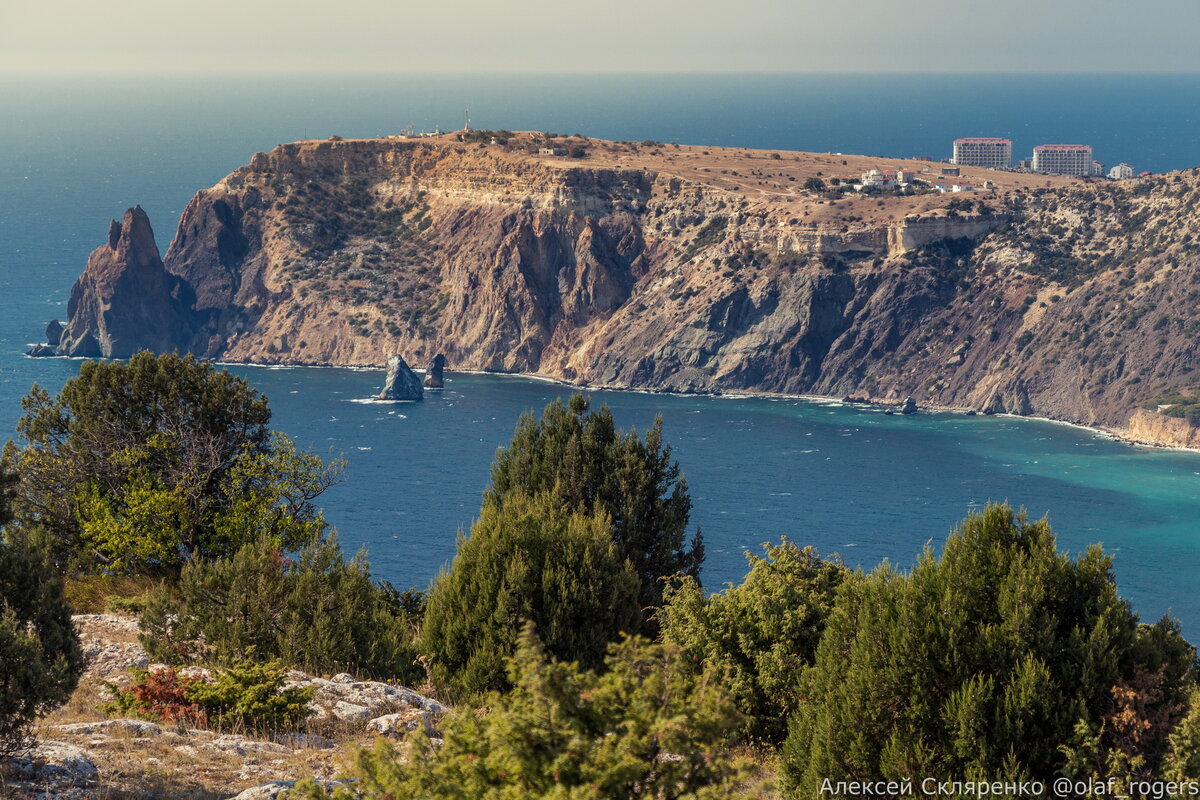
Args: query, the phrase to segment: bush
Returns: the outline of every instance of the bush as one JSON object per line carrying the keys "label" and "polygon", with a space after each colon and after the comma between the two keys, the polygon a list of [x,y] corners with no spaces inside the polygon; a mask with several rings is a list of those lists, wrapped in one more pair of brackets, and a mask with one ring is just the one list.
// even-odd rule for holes
{"label": "bush", "polygon": [[54,573],[46,554],[37,545],[9,532],[0,532],[0,760],[27,744],[30,724],[36,717],[65,702],[73,691],[85,665],[77,634],[72,624],[61,581]]}
{"label": "bush", "polygon": [[707,597],[696,579],[687,578],[670,588],[660,614],[663,641],[681,648],[681,666],[696,675],[708,668],[719,668],[727,677],[731,693],[746,722],[745,735],[751,740],[774,745],[782,742],[787,733],[787,721],[800,705],[799,678],[802,669],[812,662],[838,587],[848,572],[840,562],[821,560],[812,548],[802,548],[784,539],[779,545],[766,545],[766,558],[747,552],[750,569],[743,583]]}
{"label": "bush", "polygon": [[57,565],[174,576],[190,556],[215,557],[226,556],[265,529],[292,548],[325,526],[312,500],[335,480],[340,464],[326,468],[316,456],[298,453],[288,439],[267,429],[270,413],[266,399],[243,380],[192,358],[139,352],[127,362],[86,362],[55,398],[37,386],[21,401],[25,414],[17,426],[24,448],[6,447],[6,456],[21,472],[14,505],[19,526],[41,528],[48,534]]}
{"label": "bush", "polygon": [[231,662],[252,651],[257,658],[274,659],[315,672],[350,671],[375,677],[414,681],[423,675],[415,663],[415,634],[421,611],[420,598],[371,581],[368,565],[361,554],[346,562],[335,536],[306,545],[293,560],[271,537],[263,537],[226,558],[186,564],[175,587],[159,586],[150,596],[141,618],[142,640],[152,658],[174,664],[198,661]]}
{"label": "bush", "polygon": [[726,750],[738,719],[731,702],[711,675],[696,679],[680,668],[678,651],[633,638],[611,648],[603,674],[581,669],[578,665],[548,660],[528,628],[510,665],[514,689],[509,695],[490,695],[483,717],[467,711],[453,714],[443,722],[444,743],[436,747],[422,730],[408,735],[411,749],[404,753],[381,739],[373,751],[360,751],[349,774],[353,782],[330,794],[309,782],[298,787],[297,794],[315,800],[395,797],[434,800],[468,798],[519,798],[523,800],[671,798],[678,800],[715,800],[732,796],[747,774],[747,766]]}
{"label": "bush", "polygon": [[[663,442],[661,418],[657,420],[642,440],[635,431],[620,433],[607,406],[589,414],[589,400],[577,393],[566,407],[558,399],[545,407],[540,422],[531,414],[522,415],[510,446],[498,452],[485,498],[501,508],[511,497],[531,498],[546,492],[565,509],[589,515],[606,514],[611,520],[611,530],[620,558],[629,560],[640,581],[639,601],[643,609],[662,605],[662,578],[679,573],[698,576],[704,555],[701,537],[697,532],[687,547],[686,532],[692,503],[678,463],[671,460],[671,447]],[[645,632],[654,632],[653,619],[648,617]]]}
{"label": "bush", "polygon": [[262,732],[293,729],[313,714],[310,703],[316,690],[312,687],[286,687],[286,668],[278,662],[263,664],[241,662],[234,666],[219,671],[214,681],[181,676],[172,668],[151,671],[132,669],[134,683],[126,688],[105,682],[114,699],[105,710],[119,715],[226,730],[245,729]]}
{"label": "bush", "polygon": [[1164,623],[1139,631],[1136,615],[1117,594],[1110,559],[1094,546],[1076,560],[1056,552],[1053,533],[1045,520],[1031,523],[1007,506],[989,505],[983,513],[969,516],[949,538],[939,559],[928,547],[911,573],[902,574],[886,563],[870,575],[844,580],[811,667],[801,681],[802,702],[793,722],[780,764],[792,797],[817,797],[823,780],[884,780],[946,776],[1000,780],[1048,780],[1084,762],[1081,743],[1111,713],[1114,687],[1141,674],[1164,674],[1158,699],[1151,698],[1143,711],[1151,717],[1191,682],[1194,652]]}
{"label": "bush", "polygon": [[438,687],[458,698],[475,698],[488,691],[509,688],[505,665],[516,651],[519,631],[526,621],[537,626],[549,652],[556,658],[580,662],[586,667],[600,666],[609,644],[622,633],[636,630],[640,621],[637,577],[628,563],[621,558],[611,538],[609,518],[601,511],[588,515],[569,511],[548,493],[531,500],[511,495],[502,507],[487,500],[468,538],[460,537],[458,551],[449,571],[440,575],[431,589],[421,635],[421,650],[428,659],[431,678]]}

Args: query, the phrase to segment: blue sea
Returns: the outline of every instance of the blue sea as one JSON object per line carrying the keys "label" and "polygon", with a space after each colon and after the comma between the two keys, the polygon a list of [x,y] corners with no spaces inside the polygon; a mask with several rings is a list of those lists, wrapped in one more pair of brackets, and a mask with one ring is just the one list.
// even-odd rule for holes
{"label": "blue sea", "polygon": [[[958,136],[1007,136],[1019,158],[1041,142],[1091,143],[1101,161],[1160,171],[1200,165],[1200,76],[661,75],[545,77],[466,76],[366,78],[0,79],[0,435],[12,435],[21,397],[35,381],[55,391],[78,370],[78,361],[27,359],[20,354],[51,318],[63,319],[70,286],[113,218],[135,203],[147,209],[165,251],[181,210],[194,192],[278,143],[304,138],[383,135],[413,124],[417,129],[460,128],[467,107],[475,127],[548,130],[607,138],[942,158]],[[907,567],[928,541],[937,548],[959,518],[990,500],[1005,500],[1051,519],[1062,547],[1076,553],[1097,541],[1113,554],[1121,590],[1148,620],[1172,610],[1193,638],[1200,636],[1200,596],[1193,590],[1200,565],[1200,455],[1131,447],[1085,430],[1037,421],[936,414],[902,417],[825,402],[595,392],[592,399],[610,404],[621,424],[645,429],[659,413],[687,477],[709,552],[703,580],[713,590],[745,573],[744,551],[785,536],[869,569],[885,558]],[[373,370],[235,368],[271,399],[276,426],[323,454],[343,454],[350,462],[343,482],[323,497],[327,515],[350,548],[366,547],[376,574],[402,587],[424,587],[452,557],[457,532],[472,523],[496,448],[508,441],[519,414],[571,393],[567,387],[517,377],[451,373],[446,390],[413,404],[366,403],[383,378]]]}

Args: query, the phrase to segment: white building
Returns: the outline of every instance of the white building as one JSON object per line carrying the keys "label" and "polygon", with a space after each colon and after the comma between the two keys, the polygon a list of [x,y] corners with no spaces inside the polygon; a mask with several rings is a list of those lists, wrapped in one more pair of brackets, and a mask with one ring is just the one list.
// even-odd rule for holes
{"label": "white building", "polygon": [[1090,174],[1094,176],[1103,176],[1105,173],[1105,165],[1104,163],[1094,160],[1092,162],[1092,170]]}
{"label": "white building", "polygon": [[1006,169],[1012,165],[1012,143],[1010,139],[977,137],[975,138],[962,138],[954,140],[952,163],[960,165],[977,166],[989,168]]}
{"label": "white building", "polygon": [[1108,173],[1108,177],[1115,180],[1130,179],[1134,177],[1136,173],[1132,165],[1125,163],[1120,163],[1112,168]]}
{"label": "white building", "polygon": [[872,169],[862,174],[861,183],[861,188],[865,189],[870,188],[883,188],[888,185],[888,181],[883,173],[876,169]]}
{"label": "white building", "polygon": [[1046,144],[1034,147],[1031,167],[1033,172],[1082,176],[1092,175],[1092,147],[1087,145],[1065,144]]}
{"label": "white building", "polygon": [[913,182],[916,177],[915,171],[903,169],[899,169],[895,174],[896,182],[903,184],[908,184]]}

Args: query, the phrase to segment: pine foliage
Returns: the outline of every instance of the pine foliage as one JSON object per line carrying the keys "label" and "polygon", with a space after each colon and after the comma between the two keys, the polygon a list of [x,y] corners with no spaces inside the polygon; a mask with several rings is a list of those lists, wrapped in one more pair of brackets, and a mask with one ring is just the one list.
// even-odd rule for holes
{"label": "pine foliage", "polygon": [[251,654],[257,659],[274,659],[316,672],[347,671],[378,678],[392,678],[411,683],[423,675],[416,663],[415,637],[420,615],[419,598],[399,594],[388,585],[373,582],[363,555],[346,561],[335,537],[312,541],[293,558],[270,536],[264,536],[223,559],[195,561],[185,565],[175,587],[162,586],[152,594],[141,618],[142,640],[152,658],[173,664],[193,662],[230,663]]}
{"label": "pine foliage", "polygon": [[528,627],[510,664],[513,690],[505,695],[491,694],[486,715],[461,710],[443,721],[443,743],[435,745],[421,730],[410,735],[406,752],[382,741],[373,750],[360,752],[350,773],[352,781],[331,795],[311,784],[297,788],[311,800],[383,798],[534,800],[713,800],[730,797],[747,775],[746,765],[727,751],[738,721],[732,702],[712,675],[695,676],[680,668],[678,650],[631,638],[613,646],[600,673],[548,658]]}
{"label": "pine foliage", "polygon": [[607,405],[592,413],[586,397],[576,394],[565,407],[558,399],[546,406],[539,421],[532,413],[521,416],[510,445],[497,453],[486,498],[500,507],[512,497],[531,497],[548,492],[568,510],[589,514],[604,512],[611,518],[612,534],[621,557],[630,561],[640,581],[639,597],[642,608],[654,608],[662,603],[663,578],[680,573],[698,577],[704,556],[702,540],[697,532],[688,543],[686,532],[691,512],[691,498],[679,465],[671,459],[672,449],[663,439],[661,417],[641,439],[635,430],[620,432]]}
{"label": "pine foliage", "polygon": [[610,518],[603,512],[583,513],[569,511],[549,493],[529,499],[519,495],[510,496],[502,507],[488,499],[468,538],[460,537],[457,554],[448,572],[441,574],[430,591],[420,642],[434,683],[453,697],[465,699],[509,687],[506,664],[516,650],[519,631],[527,621],[536,625],[548,652],[555,658],[581,662],[586,668],[600,665],[608,645],[622,633],[636,630],[640,619],[637,576],[612,542]]}
{"label": "pine foliage", "polygon": [[1052,531],[1047,521],[1029,522],[1006,505],[994,505],[968,517],[948,539],[940,559],[928,547],[910,575],[885,564],[868,575],[843,581],[812,666],[802,680],[800,705],[781,759],[792,797],[817,797],[823,780],[885,780],[949,775],[964,780],[1043,780],[1063,773],[1067,766],[1062,746],[1074,740],[1078,721],[1099,721],[1110,700],[1112,687],[1135,670],[1139,639],[1137,618],[1117,593],[1110,559],[1094,546],[1075,560],[1057,552]]}
{"label": "pine foliage", "polygon": [[789,716],[797,710],[800,701],[799,680],[801,670],[812,662],[838,587],[848,572],[841,562],[821,559],[812,547],[803,548],[785,539],[778,545],[765,545],[765,558],[746,552],[750,568],[742,583],[708,596],[696,580],[688,577],[667,589],[666,601],[659,613],[663,640],[682,649],[682,667],[696,673],[706,668],[719,667],[727,677],[730,690],[747,722],[745,734],[749,740],[775,745],[784,741]]}
{"label": "pine foliage", "polygon": [[79,642],[63,592],[63,582],[54,572],[43,550],[27,539],[0,531],[0,760],[26,744],[30,725],[36,717],[65,702],[75,687],[85,665]]}

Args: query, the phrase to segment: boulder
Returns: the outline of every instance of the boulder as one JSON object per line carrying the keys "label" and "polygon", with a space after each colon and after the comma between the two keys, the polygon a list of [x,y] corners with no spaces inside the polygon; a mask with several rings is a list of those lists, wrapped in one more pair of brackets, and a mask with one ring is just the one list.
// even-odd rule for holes
{"label": "boulder", "polygon": [[383,736],[402,736],[406,732],[422,728],[430,736],[438,735],[432,714],[414,709],[406,712],[387,714],[370,720],[367,724],[368,729]]}
{"label": "boulder", "polygon": [[905,398],[899,409],[899,412],[906,415],[915,413],[919,410],[915,399],[911,396]]}
{"label": "boulder", "polygon": [[32,780],[40,783],[81,785],[94,781],[98,778],[98,769],[86,751],[75,745],[63,742],[51,741],[42,741],[35,746],[32,751],[17,759],[15,765],[17,773],[23,778]]}
{"label": "boulder", "polygon": [[56,356],[57,352],[55,347],[48,344],[43,343],[41,344],[36,344],[26,351],[25,355],[32,357],[47,357]]}
{"label": "boulder", "polygon": [[336,701],[332,707],[332,713],[337,719],[350,722],[363,722],[372,718],[373,712],[370,707],[344,701]]}
{"label": "boulder", "polygon": [[420,380],[400,355],[391,355],[388,359],[388,368],[386,380],[382,390],[376,399],[396,401],[413,401],[423,399],[423,388]]}
{"label": "boulder", "polygon": [[444,384],[443,371],[446,363],[446,359],[444,355],[440,353],[434,357],[427,369],[424,384],[425,388],[438,389],[444,388]]}

